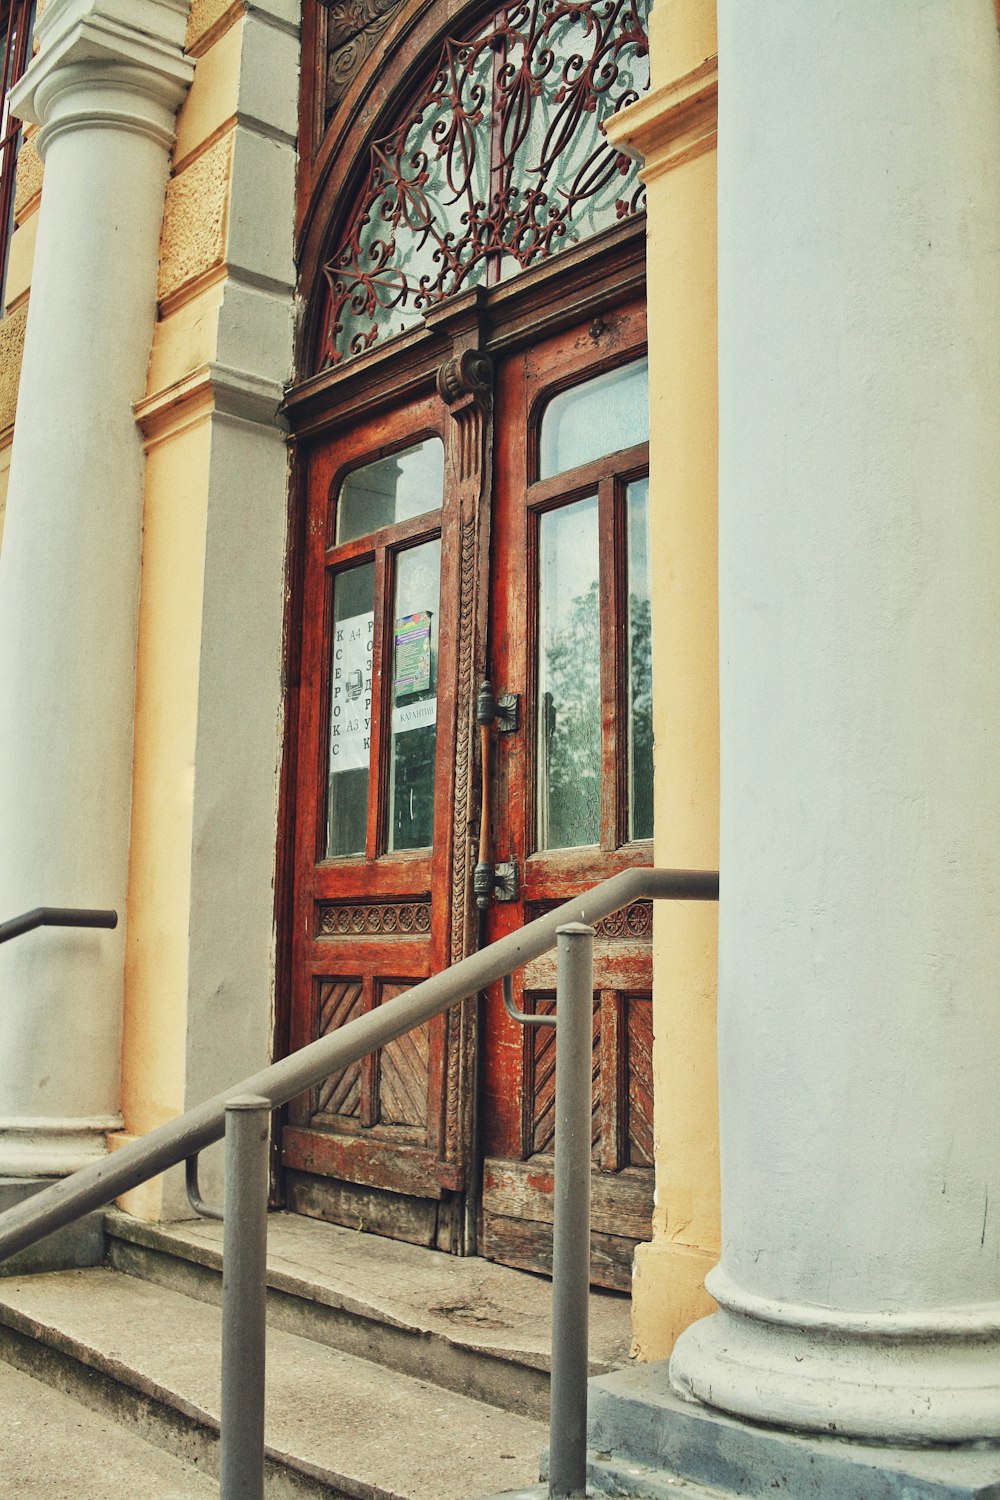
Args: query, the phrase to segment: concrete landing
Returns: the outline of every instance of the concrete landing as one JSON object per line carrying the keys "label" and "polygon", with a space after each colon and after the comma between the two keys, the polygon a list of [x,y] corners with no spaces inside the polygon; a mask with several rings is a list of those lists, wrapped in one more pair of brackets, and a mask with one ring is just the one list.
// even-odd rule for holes
{"label": "concrete landing", "polygon": [[[538,1475],[538,1455],[548,1438],[545,1425],[277,1329],[269,1331],[267,1362],[269,1497],[365,1500],[460,1500],[529,1483]],[[110,1270],[97,1269],[12,1279],[0,1284],[0,1356],[67,1392],[94,1412],[211,1474],[217,1468],[221,1317],[216,1306]],[[92,1477],[80,1473],[76,1496],[105,1494],[99,1471]]]}
{"label": "concrete landing", "polygon": [[[269,1318],[274,1326],[537,1419],[547,1420],[551,1316],[551,1281],[476,1258],[460,1258],[290,1214],[272,1214],[268,1230]],[[220,1301],[222,1225],[203,1219],[153,1226],[117,1212],[105,1217],[109,1260],[116,1268],[208,1301]],[[631,1301],[620,1293],[594,1290],[590,1299],[590,1374],[602,1374],[629,1364]]]}

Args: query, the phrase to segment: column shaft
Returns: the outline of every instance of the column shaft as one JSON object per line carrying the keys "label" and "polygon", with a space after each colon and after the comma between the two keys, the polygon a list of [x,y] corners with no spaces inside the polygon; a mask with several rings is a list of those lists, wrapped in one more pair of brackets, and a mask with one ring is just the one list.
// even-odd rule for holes
{"label": "column shaft", "polygon": [[[143,457],[131,405],[143,395],[154,315],[157,253],[173,118],[189,69],[180,52],[183,12],[161,6],[170,25],[153,61],[149,34],[129,36],[119,26],[107,44],[108,21],[95,7],[66,30],[60,0],[52,0],[42,33],[42,50],[19,89],[15,107],[42,124],[39,140],[45,167],[0,570],[0,819],[7,853],[0,865],[0,909],[6,916],[39,904],[116,907],[124,919],[128,844],[136,621],[141,551]],[[118,1120],[124,921],[114,934],[40,931],[0,949],[0,1046],[6,1062],[0,1082],[0,1170],[20,1175],[66,1171],[103,1146],[103,1131]]]}
{"label": "column shaft", "polygon": [[720,0],[720,569],[722,794],[719,1023],[724,1255],[706,1284],[724,1310],[681,1338],[671,1370],[686,1391],[734,1413],[792,1426],[911,1441],[994,1437],[1000,1380],[1000,1011],[996,1002],[1000,965],[1000,513],[995,500],[1000,461],[1000,253],[1000,50],[989,0],[855,0],[819,7],[806,0]]}

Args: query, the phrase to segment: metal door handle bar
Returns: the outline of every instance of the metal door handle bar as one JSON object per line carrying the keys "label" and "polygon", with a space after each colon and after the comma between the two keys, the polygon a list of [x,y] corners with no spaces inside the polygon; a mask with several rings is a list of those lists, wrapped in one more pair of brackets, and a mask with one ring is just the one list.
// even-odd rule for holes
{"label": "metal door handle bar", "polygon": [[[556,1129],[555,1245],[570,1245],[589,1262],[587,1225],[575,1222],[582,1195],[589,1194],[590,1064],[592,1017],[592,927],[603,918],[641,899],[717,901],[719,888],[718,872],[645,868],[623,871],[337,1030],[321,1038],[97,1162],[35,1194],[0,1215],[0,1262],[227,1136],[225,1203],[240,1205],[224,1241],[223,1341],[226,1364],[242,1363],[261,1376],[237,1391],[232,1368],[222,1377],[230,1395],[221,1434],[222,1500],[263,1500],[263,1413],[264,1323],[259,1309],[266,1291],[261,1259],[261,1225],[266,1231],[267,1179],[259,1165],[270,1112],[365,1056],[558,946],[557,1007],[564,1021],[557,1029],[557,1101],[580,1114],[569,1133],[588,1143],[582,1179],[566,1181]],[[553,1264],[553,1387],[549,1490],[552,1497],[582,1496],[586,1456],[579,1412],[585,1412],[587,1364],[572,1330],[586,1327],[588,1275],[580,1281],[578,1253],[568,1257],[578,1269],[566,1279],[559,1250]],[[561,1088],[558,1049],[570,1043],[575,1030],[582,1058],[577,1087]],[[245,1244],[238,1224],[249,1224]],[[248,1192],[256,1207],[245,1206]]]}

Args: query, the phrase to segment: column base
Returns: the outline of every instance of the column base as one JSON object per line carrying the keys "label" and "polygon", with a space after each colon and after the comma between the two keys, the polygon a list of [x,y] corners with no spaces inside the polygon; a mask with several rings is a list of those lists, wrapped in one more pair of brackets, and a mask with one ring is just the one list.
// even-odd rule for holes
{"label": "column base", "polygon": [[588,1493],[643,1497],[647,1500],[674,1500],[680,1480],[690,1498],[738,1496],[743,1500],[774,1500],[775,1495],[795,1496],[795,1500],[995,1500],[1000,1482],[1000,1445],[911,1448],[864,1444],[833,1437],[808,1436],[747,1423],[684,1398],[673,1386],[666,1360],[590,1380],[588,1437],[592,1457],[588,1471]]}
{"label": "column base", "polygon": [[996,1442],[1000,1433],[1000,1303],[927,1309],[911,1312],[853,1312],[777,1302],[746,1292],[718,1267],[706,1280],[722,1311],[693,1325],[679,1338],[671,1359],[671,1377],[680,1394],[748,1421],[869,1442],[912,1445]]}
{"label": "column base", "polygon": [[108,1152],[107,1133],[121,1130],[121,1117],[80,1119],[14,1118],[0,1119],[0,1176],[18,1179],[49,1178],[66,1176],[103,1158]]}

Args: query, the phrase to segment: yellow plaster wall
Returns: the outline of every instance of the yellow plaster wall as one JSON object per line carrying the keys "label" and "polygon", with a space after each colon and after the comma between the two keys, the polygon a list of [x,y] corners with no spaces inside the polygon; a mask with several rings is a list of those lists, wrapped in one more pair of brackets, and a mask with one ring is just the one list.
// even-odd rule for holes
{"label": "yellow plaster wall", "polygon": [[[226,227],[243,8],[195,4],[200,18],[188,38],[198,46],[194,80],[178,117],[177,140],[161,235],[159,284],[160,310],[152,345],[146,396],[136,411],[146,442],[144,525],[138,641],[122,1071],[123,1134],[112,1145],[150,1130],[185,1108],[187,992],[193,798],[212,410],[209,367],[216,354],[218,317],[224,291]],[[160,1181],[122,1200],[129,1211],[154,1219],[162,1209]]]}
{"label": "yellow plaster wall", "polygon": [[[648,282],[651,410],[651,542],[653,569],[655,859],[661,866],[718,868],[717,393],[716,161],[715,150],[715,6],[702,0],[656,0],[651,28],[652,92],[617,118],[611,133],[618,142],[644,158],[648,200]],[[657,1202],[652,1243],[637,1251],[633,1287],[634,1351],[643,1359],[665,1358],[682,1329],[715,1306],[703,1288],[704,1275],[717,1260],[720,1245],[716,1039],[717,908],[713,905],[659,903],[654,918],[654,1077]]]}
{"label": "yellow plaster wall", "polygon": [[10,242],[4,297],[6,311],[12,310],[26,298],[30,284],[38,221],[37,212],[31,212],[16,228]]}
{"label": "yellow plaster wall", "polygon": [[43,172],[42,160],[36,146],[37,128],[26,127],[17,159],[14,207],[15,222],[20,223],[37,208],[41,191]]}
{"label": "yellow plaster wall", "polygon": [[180,171],[188,157],[217,135],[222,128],[233,121],[237,110],[242,40],[244,21],[241,16],[197,61],[195,76],[178,118],[174,154],[175,172]]}
{"label": "yellow plaster wall", "polygon": [[[183,1109],[191,836],[210,431],[207,414],[164,441],[153,441],[147,453],[135,716],[135,755],[127,912],[122,1090],[122,1111],[126,1135],[143,1134]],[[125,1206],[154,1217],[159,1198],[147,1190],[139,1201],[129,1196]]]}

